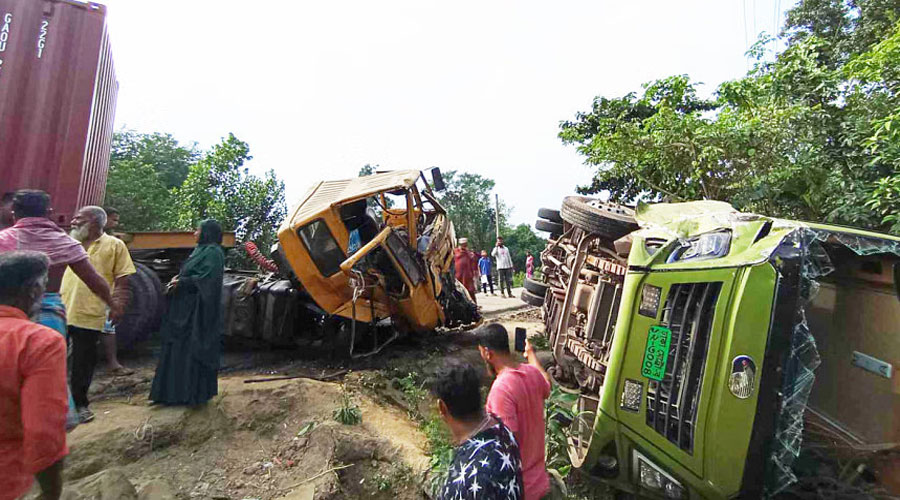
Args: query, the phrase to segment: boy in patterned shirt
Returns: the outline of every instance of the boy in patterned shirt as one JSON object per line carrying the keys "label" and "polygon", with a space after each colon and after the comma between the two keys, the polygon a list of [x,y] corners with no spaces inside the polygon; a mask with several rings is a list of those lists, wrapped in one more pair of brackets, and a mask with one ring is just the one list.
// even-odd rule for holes
{"label": "boy in patterned shirt", "polygon": [[439,372],[432,388],[432,393],[438,400],[438,409],[458,446],[448,472],[448,478],[438,497],[441,500],[484,499],[519,500],[523,498],[523,489],[520,454],[514,435],[497,417],[485,413],[481,401],[479,372],[472,366],[459,363],[451,363]]}

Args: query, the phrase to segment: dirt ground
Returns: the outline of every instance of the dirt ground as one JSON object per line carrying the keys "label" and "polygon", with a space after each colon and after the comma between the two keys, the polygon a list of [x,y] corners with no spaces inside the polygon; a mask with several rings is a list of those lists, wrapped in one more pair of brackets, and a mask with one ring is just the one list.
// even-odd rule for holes
{"label": "dirt ground", "polygon": [[[65,468],[66,486],[65,499],[104,498],[311,499],[349,498],[424,499],[430,473],[427,439],[414,415],[428,415],[434,402],[426,397],[411,402],[396,382],[413,372],[418,380],[425,380],[450,357],[481,363],[471,332],[446,332],[401,340],[378,356],[348,364],[303,358],[303,353],[287,351],[228,351],[219,381],[219,395],[203,406],[197,408],[150,406],[147,396],[155,367],[153,347],[124,359],[136,372],[131,376],[113,377],[100,370],[92,386],[92,408],[96,415],[95,421],[81,425],[68,435],[70,451]],[[505,312],[487,320],[502,321],[510,331],[524,325],[532,334],[540,328],[536,309]],[[335,420],[334,411],[347,403],[359,407],[362,418],[358,425],[345,425]],[[297,377],[259,382],[260,378]]]}

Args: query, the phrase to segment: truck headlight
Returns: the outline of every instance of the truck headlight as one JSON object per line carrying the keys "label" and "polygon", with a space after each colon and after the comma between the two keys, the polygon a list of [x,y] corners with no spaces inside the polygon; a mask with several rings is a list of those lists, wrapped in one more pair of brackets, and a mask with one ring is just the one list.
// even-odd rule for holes
{"label": "truck headlight", "polygon": [[634,453],[634,460],[637,466],[639,484],[642,488],[662,494],[667,498],[675,500],[686,499],[687,495],[682,485],[671,476],[665,472],[640,453],[636,451]]}
{"label": "truck headlight", "polygon": [[708,260],[725,256],[730,250],[731,231],[717,231],[719,232],[706,233],[694,238],[689,239],[685,244],[674,249],[667,259],[667,263],[690,261]]}

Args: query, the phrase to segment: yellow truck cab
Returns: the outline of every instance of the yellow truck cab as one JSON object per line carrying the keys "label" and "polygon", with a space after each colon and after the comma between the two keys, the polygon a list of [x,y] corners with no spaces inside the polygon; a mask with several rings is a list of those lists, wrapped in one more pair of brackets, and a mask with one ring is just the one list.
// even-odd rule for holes
{"label": "yellow truck cab", "polygon": [[[351,351],[360,341],[357,323],[363,323],[368,332],[376,332],[378,322],[389,319],[392,325],[386,338],[377,338],[364,342],[367,353],[376,352],[396,336],[396,331],[425,332],[441,326],[452,327],[476,323],[479,318],[476,306],[465,290],[455,279],[453,267],[453,251],[456,241],[453,225],[421,170],[401,170],[342,180],[320,182],[310,188],[279,229],[280,253],[306,292],[325,313],[351,319]],[[444,186],[438,169],[431,171],[436,190]]]}

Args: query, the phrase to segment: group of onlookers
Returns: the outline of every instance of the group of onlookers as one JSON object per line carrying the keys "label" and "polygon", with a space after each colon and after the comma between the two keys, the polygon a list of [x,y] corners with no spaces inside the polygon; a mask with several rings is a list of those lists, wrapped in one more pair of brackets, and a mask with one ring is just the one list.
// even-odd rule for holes
{"label": "group of onlookers", "polygon": [[[482,293],[487,294],[489,289],[494,296],[494,282],[493,269],[496,264],[498,282],[501,296],[512,298],[512,287],[513,275],[515,267],[508,247],[504,245],[504,237],[498,237],[489,257],[487,250],[481,250],[480,258],[468,248],[468,238],[459,238],[459,245],[454,251],[454,266],[456,279],[464,286],[469,293],[473,301],[477,302],[476,295],[480,286]],[[532,278],[534,271],[534,258],[530,251],[526,251],[526,261],[525,265],[526,277]]]}
{"label": "group of onlookers", "polygon": [[449,429],[457,447],[439,498],[445,500],[460,498],[513,499],[536,500],[546,498],[560,498],[564,493],[564,487],[551,480],[545,465],[545,436],[544,403],[551,393],[551,379],[540,363],[530,343],[526,343],[524,364],[511,352],[508,332],[501,324],[494,323],[477,330],[479,352],[493,381],[485,403],[481,399],[481,375],[475,367],[461,362],[451,362],[438,373],[431,392],[438,401],[438,410]]}
{"label": "group of onlookers", "polygon": [[[108,233],[118,223],[117,211],[94,206],[81,207],[72,220],[68,234],[53,222],[50,195],[39,190],[22,190],[0,197],[0,472],[0,497],[19,498],[37,477],[45,498],[59,498],[63,458],[67,454],[66,431],[96,418],[89,406],[88,394],[97,363],[98,344],[102,344],[111,373],[119,376],[132,373],[117,361],[115,330],[130,301],[129,277],[137,272],[125,243]],[[216,394],[222,327],[221,295],[224,264],[221,227],[214,219],[202,222],[196,233],[199,244],[167,288],[172,299],[161,329],[162,352],[150,395],[152,402],[166,404],[201,404]],[[71,365],[67,371],[67,343],[71,344]]]}

